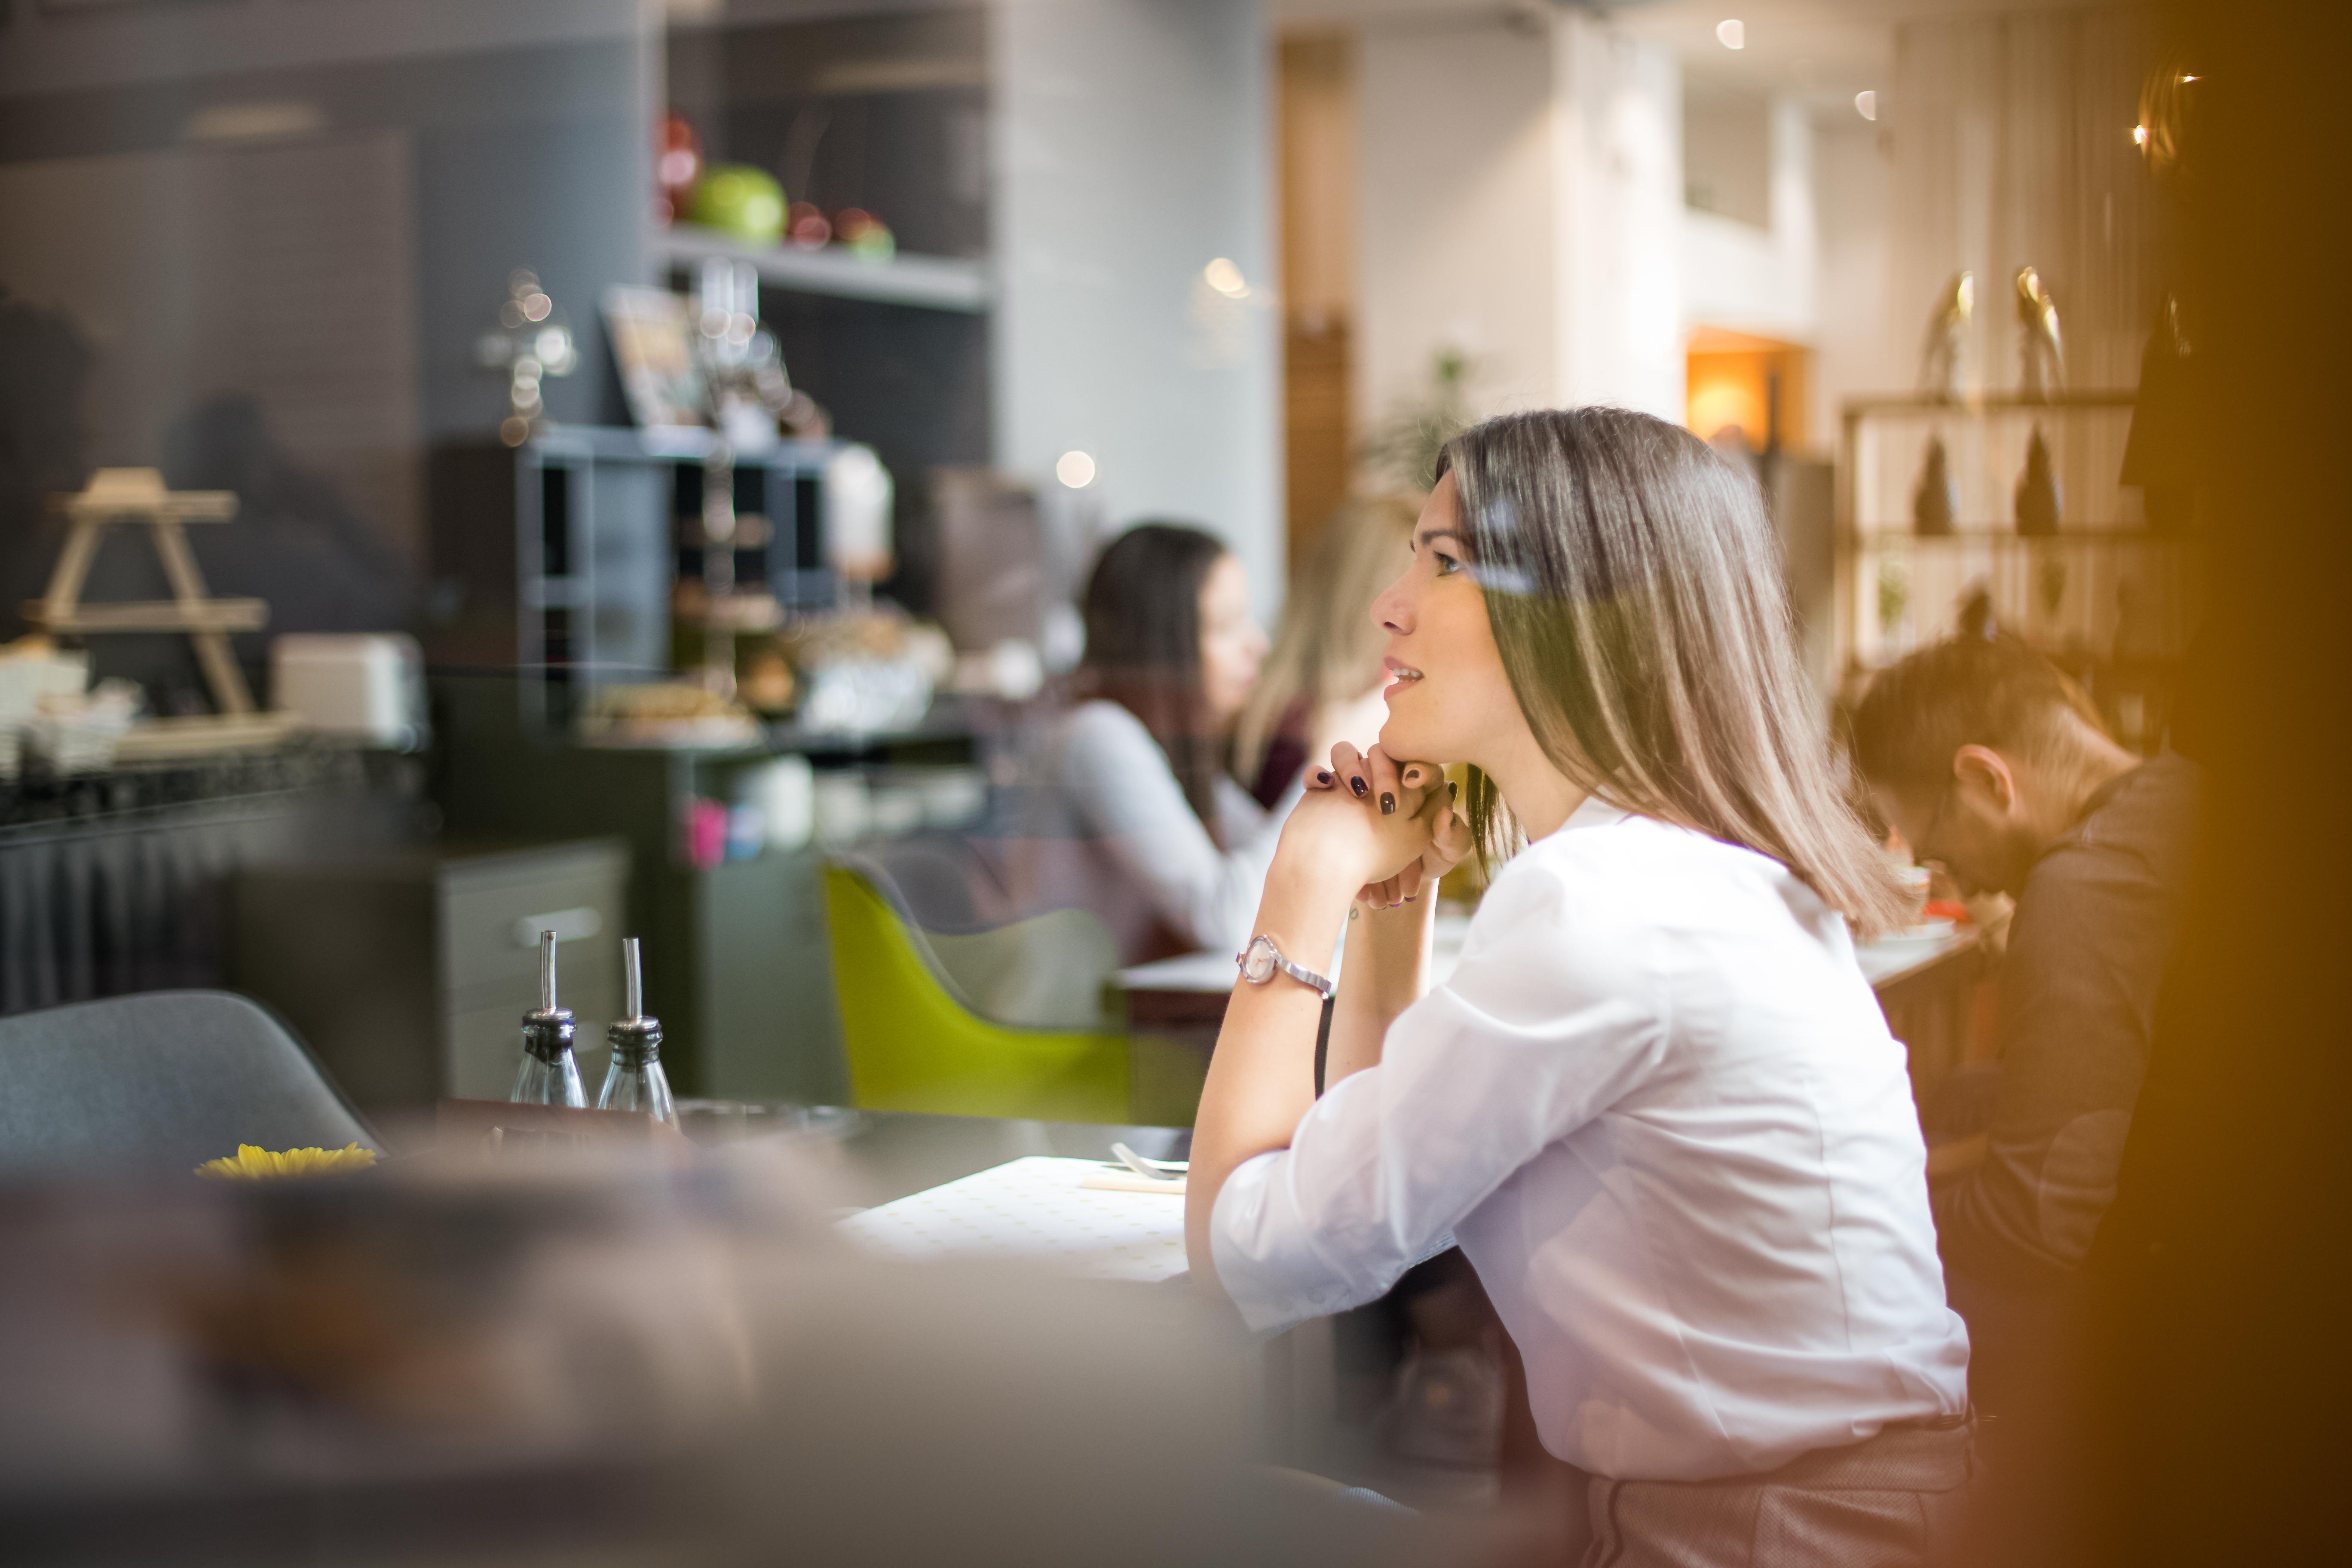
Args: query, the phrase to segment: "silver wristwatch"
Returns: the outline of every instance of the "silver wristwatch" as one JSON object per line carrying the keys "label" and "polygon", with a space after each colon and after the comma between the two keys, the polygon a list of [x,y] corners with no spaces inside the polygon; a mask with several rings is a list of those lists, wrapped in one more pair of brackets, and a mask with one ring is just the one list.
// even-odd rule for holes
{"label": "silver wristwatch", "polygon": [[1236,960],[1242,977],[1254,984],[1265,984],[1277,971],[1311,988],[1328,1002],[1333,997],[1336,988],[1332,981],[1293,962],[1282,953],[1270,936],[1261,934],[1255,937]]}

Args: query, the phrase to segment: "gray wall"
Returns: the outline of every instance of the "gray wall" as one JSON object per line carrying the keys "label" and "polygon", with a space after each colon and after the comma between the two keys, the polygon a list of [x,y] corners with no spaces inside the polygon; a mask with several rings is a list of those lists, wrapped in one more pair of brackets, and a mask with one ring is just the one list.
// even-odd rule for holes
{"label": "gray wall", "polygon": [[[1084,449],[1099,464],[1095,509],[1112,527],[1145,513],[1200,521],[1230,541],[1249,569],[1261,614],[1279,604],[1284,557],[1276,264],[1270,186],[1268,41],[1259,0],[997,0],[992,29],[996,202],[991,217],[1001,291],[994,353],[996,460],[1003,468],[1049,488],[1061,453]],[[1238,265],[1251,294],[1234,300],[1207,287],[1202,269],[1220,256]]]}
{"label": "gray wall", "polygon": [[314,0],[226,2],[57,16],[17,3],[0,55],[0,194],[9,216],[0,244],[0,281],[19,300],[64,312],[95,352],[82,411],[87,461],[167,465],[172,432],[192,410],[226,394],[250,395],[280,457],[329,482],[343,510],[412,562],[422,544],[423,448],[440,438],[487,437],[504,411],[504,382],[473,364],[474,338],[492,321],[513,267],[536,267],[581,339],[582,371],[549,387],[550,412],[563,421],[613,422],[625,416],[598,315],[606,285],[646,280],[652,72],[659,54],[636,0]]}

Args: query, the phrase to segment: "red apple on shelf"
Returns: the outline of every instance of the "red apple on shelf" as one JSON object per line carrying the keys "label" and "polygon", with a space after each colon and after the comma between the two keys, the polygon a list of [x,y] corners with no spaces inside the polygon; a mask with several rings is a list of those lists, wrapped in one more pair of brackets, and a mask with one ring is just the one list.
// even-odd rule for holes
{"label": "red apple on shelf", "polygon": [[887,260],[895,254],[895,237],[891,230],[877,218],[864,209],[850,207],[835,213],[833,223],[835,236],[862,259]]}
{"label": "red apple on shelf", "polygon": [[822,249],[831,239],[835,231],[832,223],[814,203],[802,201],[792,204],[787,213],[786,237],[795,247],[807,249]]}

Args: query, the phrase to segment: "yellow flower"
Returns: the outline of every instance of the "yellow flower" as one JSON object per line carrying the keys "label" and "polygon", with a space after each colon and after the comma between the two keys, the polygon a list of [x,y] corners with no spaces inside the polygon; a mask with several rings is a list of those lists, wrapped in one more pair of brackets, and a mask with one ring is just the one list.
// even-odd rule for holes
{"label": "yellow flower", "polygon": [[353,1142],[338,1151],[310,1147],[274,1152],[253,1145],[240,1144],[236,1156],[212,1159],[195,1168],[196,1175],[227,1180],[256,1180],[338,1174],[368,1168],[376,1163],[376,1153]]}

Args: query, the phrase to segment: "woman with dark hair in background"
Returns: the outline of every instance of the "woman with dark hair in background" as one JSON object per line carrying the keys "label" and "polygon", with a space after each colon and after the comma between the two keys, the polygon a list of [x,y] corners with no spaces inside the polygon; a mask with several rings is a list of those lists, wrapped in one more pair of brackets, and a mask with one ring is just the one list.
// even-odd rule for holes
{"label": "woman with dark hair in background", "polygon": [[[1591,408],[1500,417],[1454,438],[1416,530],[1412,564],[1373,606],[1386,637],[1389,721],[1369,756],[1342,743],[1286,821],[1198,1110],[1186,1218],[1192,1277],[1219,1284],[1260,1331],[1370,1300],[1453,1237],[1481,1280],[1518,1353],[1542,1446],[1587,1474],[1596,1561],[1634,1566],[1927,1562],[1956,1529],[1972,1468],[1965,1328],[1946,1304],[1907,1067],[1857,963],[1848,921],[1868,935],[1899,918],[1896,879],[1837,790],[1824,734],[1797,659],[1775,542],[1754,486],[1686,431],[1624,410]],[[1476,846],[1504,856],[1448,979],[1422,995],[1433,900],[1407,900]],[[1320,970],[1344,931],[1346,985],[1334,1000]],[[1467,768],[1457,817],[1436,763]],[[1327,1092],[1318,1099],[1318,1029],[1328,1031]]]}
{"label": "woman with dark hair in background", "polygon": [[1328,521],[1291,581],[1277,631],[1263,673],[1235,724],[1233,773],[1261,804],[1272,806],[1294,786],[1309,759],[1324,757],[1339,740],[1368,746],[1386,715],[1380,695],[1388,677],[1381,665],[1382,634],[1370,615],[1370,605],[1408,557],[1419,501],[1402,495],[1351,500]]}
{"label": "woman with dark hair in background", "polygon": [[1134,525],[1103,549],[1083,600],[1087,648],[1073,682],[1078,703],[1045,733],[1031,754],[1021,860],[1013,868],[1021,901],[1032,909],[1068,905],[1091,910],[1109,925],[1123,963],[1206,947],[1236,947],[1246,934],[1283,815],[1252,800],[1227,772],[1233,725],[1256,678],[1267,640],[1251,616],[1247,574],[1218,540],[1197,528],[1156,521]]}

